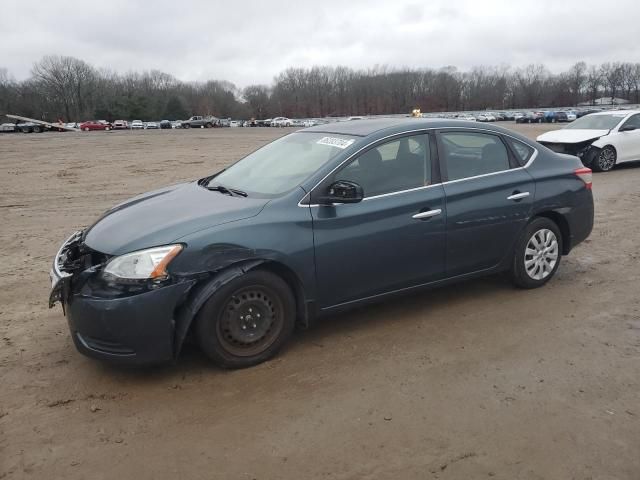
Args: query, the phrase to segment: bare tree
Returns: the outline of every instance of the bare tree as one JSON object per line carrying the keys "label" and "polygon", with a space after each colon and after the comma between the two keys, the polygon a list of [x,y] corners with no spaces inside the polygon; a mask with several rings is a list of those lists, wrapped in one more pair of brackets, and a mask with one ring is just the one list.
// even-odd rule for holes
{"label": "bare tree", "polygon": [[598,93],[602,84],[602,77],[601,70],[595,66],[590,66],[588,70],[587,77],[587,85],[590,104],[594,105],[596,100],[598,97]]}
{"label": "bare tree", "polygon": [[64,115],[65,119],[77,118],[87,114],[94,91],[97,75],[95,69],[84,61],[72,57],[58,56],[47,56],[33,66],[32,72],[35,80],[41,84],[42,90],[51,106],[61,108],[55,113]]}
{"label": "bare tree", "polygon": [[609,62],[602,64],[600,71],[604,84],[607,89],[613,103],[619,90],[622,86],[622,77],[623,71],[621,63],[607,63]]}
{"label": "bare tree", "polygon": [[581,61],[574,64],[569,70],[567,74],[567,80],[570,92],[572,105],[576,105],[580,102],[583,89],[587,81],[587,67],[586,63]]}
{"label": "bare tree", "polygon": [[264,85],[252,85],[245,88],[243,92],[244,98],[255,118],[260,119],[264,119],[266,115],[268,115],[270,96],[269,88]]}

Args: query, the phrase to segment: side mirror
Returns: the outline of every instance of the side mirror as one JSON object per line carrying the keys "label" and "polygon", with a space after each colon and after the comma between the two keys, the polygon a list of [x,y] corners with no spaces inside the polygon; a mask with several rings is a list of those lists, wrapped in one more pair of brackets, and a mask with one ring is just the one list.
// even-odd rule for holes
{"label": "side mirror", "polygon": [[342,180],[344,181],[336,181],[328,187],[325,194],[318,197],[318,202],[323,205],[329,205],[339,203],[357,203],[363,200],[364,196],[363,188],[358,183]]}
{"label": "side mirror", "polygon": [[637,127],[633,125],[623,125],[619,130],[619,132],[633,131],[637,129]]}

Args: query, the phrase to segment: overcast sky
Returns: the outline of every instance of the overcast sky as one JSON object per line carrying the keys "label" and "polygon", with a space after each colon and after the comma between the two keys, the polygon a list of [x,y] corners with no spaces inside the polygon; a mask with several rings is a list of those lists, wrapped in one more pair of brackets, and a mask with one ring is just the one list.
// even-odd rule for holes
{"label": "overcast sky", "polygon": [[3,0],[0,12],[0,68],[5,67],[17,79],[28,78],[33,62],[48,54],[68,55],[80,58],[94,65],[119,71],[159,69],[184,80],[226,79],[241,87],[254,83],[270,83],[275,74],[289,67],[321,65],[344,65],[359,69],[380,65],[436,68],[452,64],[463,70],[481,64],[518,66],[530,63],[543,63],[553,71],[559,71],[579,60],[595,63],[607,61],[640,61],[640,0],[612,0],[607,2],[588,0],[434,0],[425,1],[381,0],[204,1],[160,0],[53,1],[29,2]]}

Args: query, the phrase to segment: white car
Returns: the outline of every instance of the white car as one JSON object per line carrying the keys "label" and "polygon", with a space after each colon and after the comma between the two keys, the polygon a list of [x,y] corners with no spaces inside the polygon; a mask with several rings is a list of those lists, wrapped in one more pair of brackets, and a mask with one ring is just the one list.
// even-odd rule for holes
{"label": "white car", "polygon": [[158,129],[159,127],[158,123],[156,122],[148,122],[145,124],[145,128],[148,129]]}
{"label": "white car", "polygon": [[640,160],[640,110],[627,110],[625,111],[607,111],[589,114],[576,120],[562,129],[548,132],[537,137],[538,142],[557,152],[578,156],[586,166],[596,171],[610,171],[616,164],[629,161]]}
{"label": "white car", "polygon": [[271,124],[269,124],[273,127],[288,127],[292,126],[292,122],[289,118],[285,117],[276,117],[271,120]]}
{"label": "white car", "polygon": [[229,127],[235,127],[233,128],[240,127],[242,125],[240,121],[234,120],[233,120],[229,122]]}
{"label": "white car", "polygon": [[143,129],[144,127],[144,123],[140,120],[133,120],[130,124],[130,128],[133,129]]}
{"label": "white car", "polygon": [[477,121],[475,117],[473,115],[467,114],[461,114],[456,117],[456,119],[460,120],[469,121]]}
{"label": "white car", "polygon": [[312,127],[317,125],[317,122],[313,120],[309,119],[307,119],[302,122],[303,127],[308,128],[308,127]]}
{"label": "white car", "polygon": [[571,122],[576,120],[577,119],[577,115],[576,112],[572,111],[567,111],[566,113],[567,117],[567,121]]}

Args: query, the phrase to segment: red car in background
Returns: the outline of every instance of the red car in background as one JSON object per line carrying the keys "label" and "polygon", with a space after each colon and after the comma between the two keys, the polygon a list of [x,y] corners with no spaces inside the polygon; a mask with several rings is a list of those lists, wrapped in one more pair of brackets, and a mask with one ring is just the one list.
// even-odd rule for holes
{"label": "red car in background", "polygon": [[103,121],[97,121],[93,120],[91,121],[87,121],[82,123],[79,128],[83,131],[104,130],[110,130],[113,128],[111,124],[107,122]]}

